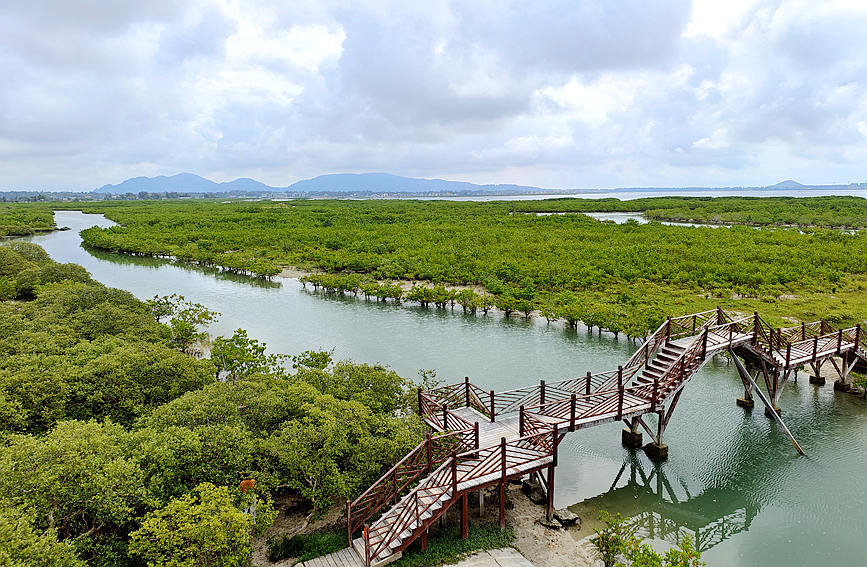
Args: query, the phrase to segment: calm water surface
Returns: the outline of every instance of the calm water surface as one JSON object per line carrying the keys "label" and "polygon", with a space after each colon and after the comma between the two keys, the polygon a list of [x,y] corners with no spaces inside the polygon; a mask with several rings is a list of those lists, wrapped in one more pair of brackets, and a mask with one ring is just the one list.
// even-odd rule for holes
{"label": "calm water surface", "polygon": [[[556,479],[556,506],[574,505],[581,511],[604,509],[625,514],[662,549],[677,531],[697,538],[710,566],[846,566],[867,564],[861,538],[867,522],[867,485],[863,482],[867,464],[867,402],[853,396],[833,393],[831,381],[823,388],[808,385],[805,377],[788,387],[781,401],[784,419],[810,457],[798,457],[780,430],[758,410],[749,413],[734,405],[743,388],[733,368],[720,358],[711,361],[687,386],[665,435],[671,458],[656,467],[642,454],[620,446],[620,426],[613,424],[569,435],[562,445]],[[73,230],[31,237],[58,261],[80,263],[104,284],[128,290],[141,299],[177,292],[223,314],[210,331],[227,335],[242,327],[276,352],[293,354],[307,349],[334,349],[336,357],[389,365],[404,376],[414,377],[419,369],[436,369],[440,379],[451,381],[467,376],[484,388],[505,389],[545,379],[549,381],[613,368],[626,360],[636,347],[622,338],[565,330],[561,324],[464,315],[459,311],[429,310],[313,294],[293,279],[268,283],[161,261],[85,251],[80,245],[79,229],[113,224],[102,216],[57,211],[56,222]]]}

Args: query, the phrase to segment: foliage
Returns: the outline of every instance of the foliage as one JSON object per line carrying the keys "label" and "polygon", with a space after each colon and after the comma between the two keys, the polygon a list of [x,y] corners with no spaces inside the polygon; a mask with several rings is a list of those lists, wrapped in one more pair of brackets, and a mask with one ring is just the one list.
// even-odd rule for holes
{"label": "foliage", "polygon": [[18,205],[0,204],[0,236],[26,236],[39,232],[50,231],[56,228],[52,211],[44,208],[35,208]]}
{"label": "foliage", "polygon": [[168,318],[168,325],[171,331],[172,340],[178,348],[190,354],[201,355],[201,343],[207,340],[208,334],[202,329],[219,318],[220,313],[208,310],[204,305],[188,301],[181,295],[172,294],[168,296],[156,296],[146,302],[155,320],[159,322],[164,318]]}
{"label": "foliage", "polygon": [[[560,294],[569,293],[584,310],[580,318],[567,306],[557,318],[643,338],[661,323],[661,313],[698,311],[720,305],[724,308],[784,315],[812,321],[819,306],[846,326],[864,320],[867,312],[863,291],[867,281],[867,230],[849,234],[822,228],[757,230],[745,227],[717,228],[601,222],[580,214],[536,216],[532,211],[656,210],[724,211],[765,210],[769,219],[786,221],[806,208],[819,213],[818,224],[862,222],[867,201],[858,198],[784,199],[718,199],[666,197],[628,201],[559,199],[521,202],[295,201],[287,203],[131,202],[87,205],[88,211],[104,213],[126,226],[84,231],[84,240],[93,246],[136,254],[177,255],[181,252],[203,265],[230,266],[223,260],[244,257],[325,272],[308,276],[304,282],[329,293],[350,293],[385,299],[414,301],[430,307],[459,305],[468,312],[486,311],[482,304],[496,304],[502,312],[525,315],[558,303]],[[484,286],[491,296],[458,292],[452,286]],[[430,282],[402,293],[396,281]],[[619,301],[619,293],[625,292],[632,300]]]}
{"label": "foliage", "polygon": [[15,507],[1,506],[0,511],[0,565],[7,567],[82,567],[86,564],[77,557],[73,546],[68,542],[58,542],[55,530],[42,531],[34,528],[32,515],[25,513]]}
{"label": "foliage", "polygon": [[606,567],[676,567],[700,567],[706,564],[700,560],[700,555],[689,536],[683,536],[676,548],[669,549],[666,553],[661,555],[644,543],[627,524],[625,519],[619,513],[613,516],[603,510],[600,515],[600,519],[605,523],[605,527],[595,530],[596,534],[589,540],[595,547],[600,559]]}
{"label": "foliage", "polygon": [[338,551],[346,547],[346,535],[345,530],[333,530],[331,531],[323,531],[306,534],[286,535],[268,541],[268,553],[270,561],[277,561],[289,558],[293,558],[300,563]]}
{"label": "foliage", "polygon": [[[265,345],[241,330],[215,340],[210,359],[200,360],[191,355],[205,335],[203,328],[216,314],[177,295],[156,297],[145,304],[128,293],[90,281],[57,281],[32,285],[33,298],[17,296],[16,279],[31,270],[81,268],[56,264],[37,246],[0,246],[9,276],[3,276],[8,296],[30,301],[0,301],[0,429],[5,443],[0,449],[0,492],[9,498],[0,503],[11,512],[0,516],[0,542],[8,525],[21,526],[16,540],[22,548],[44,549],[41,559],[75,565],[76,554],[92,566],[141,564],[129,554],[130,534],[148,517],[154,530],[159,519],[189,520],[178,503],[206,506],[196,491],[204,483],[233,494],[233,506],[255,515],[259,532],[275,515],[266,497],[275,490],[291,490],[310,499],[314,513],[325,510],[334,500],[352,498],[421,439],[420,419],[410,413],[413,385],[385,367],[333,361],[333,352],[306,351],[293,357],[292,372],[283,363],[291,357],[267,354]],[[163,544],[156,535],[137,539],[137,554],[153,564],[172,564]],[[256,479],[257,498],[233,493],[240,480]],[[209,539],[208,526],[199,526],[180,547],[196,548],[195,537]],[[217,382],[218,368],[231,376],[229,381]]]}
{"label": "foliage", "polygon": [[[251,540],[254,524],[252,516],[241,511],[235,506],[235,498],[226,487],[219,487],[204,482],[187,494],[171,501],[164,507],[147,514],[138,530],[130,534],[130,552],[146,560],[148,565],[156,567],[194,567],[205,566],[242,567],[250,564]],[[258,521],[268,525],[273,521],[274,516],[260,515]]]}
{"label": "foliage", "polygon": [[88,535],[122,531],[134,523],[136,516],[153,501],[145,488],[143,473],[135,460],[125,453],[124,430],[115,424],[90,422],[62,422],[43,438],[18,435],[12,435],[0,453],[0,492],[13,504],[33,514],[37,528],[55,530],[63,538],[77,538]]}
{"label": "foliage", "polygon": [[277,355],[266,354],[266,345],[248,337],[246,331],[238,328],[230,338],[218,337],[212,342],[210,356],[216,367],[218,374],[225,372],[226,378],[234,382],[258,374],[279,374],[284,370],[281,364],[285,357]]}

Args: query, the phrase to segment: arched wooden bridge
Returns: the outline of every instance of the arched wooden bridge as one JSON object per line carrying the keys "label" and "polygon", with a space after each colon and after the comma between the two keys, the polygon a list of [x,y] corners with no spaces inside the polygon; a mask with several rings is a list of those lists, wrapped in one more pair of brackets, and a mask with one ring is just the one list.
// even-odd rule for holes
{"label": "arched wooden bridge", "polygon": [[[537,477],[547,494],[547,515],[553,512],[553,491],[558,443],[567,433],[609,422],[624,421],[623,443],[640,447],[643,429],[652,439],[643,449],[653,458],[666,458],[668,449],[662,438],[686,383],[713,354],[729,352],[744,384],[744,396],[737,403],[752,407],[754,392],[766,406],[766,412],[784,428],[799,452],[803,452],[779,416],[778,401],[785,385],[797,369],[811,366],[816,382],[822,365],[830,360],[838,373],[837,390],[850,388],[850,371],[867,367],[867,340],[859,326],[836,330],[824,321],[774,330],[757,313],[746,317],[719,309],[666,320],[625,364],[611,371],[500,392],[485,390],[467,380],[419,393],[419,412],[436,435],[431,435],[353,502],[347,502],[347,531],[349,544],[365,566],[376,566],[395,560],[410,543],[420,538],[424,548],[429,526],[453,505],[460,508],[462,536],[467,536],[469,492],[499,486],[500,522],[504,523],[505,481],[529,475]],[[767,394],[756,384],[763,381]],[[645,420],[653,413],[656,423]]]}

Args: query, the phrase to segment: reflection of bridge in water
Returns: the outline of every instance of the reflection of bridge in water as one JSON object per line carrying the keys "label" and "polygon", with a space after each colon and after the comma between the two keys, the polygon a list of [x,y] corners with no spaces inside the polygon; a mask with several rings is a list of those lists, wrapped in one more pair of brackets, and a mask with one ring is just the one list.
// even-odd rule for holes
{"label": "reflection of bridge in water", "polygon": [[748,493],[724,487],[710,488],[697,495],[693,495],[683,480],[672,483],[661,463],[650,463],[649,472],[634,453],[629,460],[624,462],[608,491],[595,497],[583,501],[579,506],[591,509],[603,509],[619,513],[626,519],[626,524],[643,537],[663,540],[676,546],[684,535],[689,535],[702,553],[736,534],[747,530],[760,509],[759,504],[749,497]]}

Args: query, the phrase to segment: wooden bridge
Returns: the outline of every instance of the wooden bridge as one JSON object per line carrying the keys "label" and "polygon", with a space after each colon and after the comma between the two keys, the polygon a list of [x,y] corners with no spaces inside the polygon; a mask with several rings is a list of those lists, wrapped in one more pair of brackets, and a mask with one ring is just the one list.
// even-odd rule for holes
{"label": "wooden bridge", "polygon": [[[774,330],[757,313],[746,317],[719,309],[666,320],[625,364],[615,370],[500,392],[485,390],[467,380],[427,391],[419,390],[419,412],[433,432],[354,502],[347,502],[347,532],[349,545],[364,566],[380,565],[396,559],[408,545],[419,538],[424,549],[429,526],[455,504],[460,510],[462,537],[466,537],[468,526],[468,493],[494,486],[499,488],[500,524],[505,525],[505,485],[508,480],[530,475],[537,478],[547,494],[546,514],[550,517],[553,511],[554,476],[559,442],[567,433],[618,420],[626,424],[622,439],[626,445],[641,447],[643,429],[652,439],[643,449],[653,458],[666,459],[668,450],[662,438],[686,383],[707,360],[717,353],[729,352],[744,384],[744,396],[737,403],[752,408],[754,392],[766,406],[766,413],[776,420],[802,452],[781,419],[778,401],[785,385],[797,369],[810,366],[817,382],[822,364],[830,360],[839,374],[835,389],[849,389],[851,370],[867,366],[867,340],[859,326],[836,330],[824,321]],[[757,385],[763,381],[767,395]],[[645,419],[655,414],[655,424]]]}

